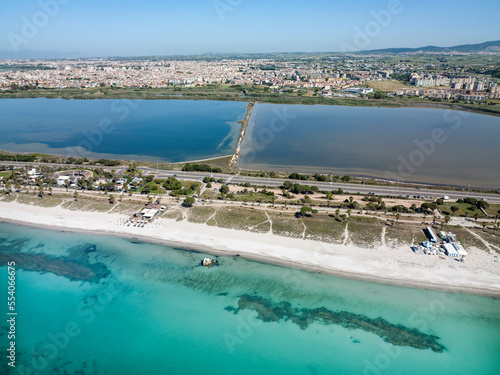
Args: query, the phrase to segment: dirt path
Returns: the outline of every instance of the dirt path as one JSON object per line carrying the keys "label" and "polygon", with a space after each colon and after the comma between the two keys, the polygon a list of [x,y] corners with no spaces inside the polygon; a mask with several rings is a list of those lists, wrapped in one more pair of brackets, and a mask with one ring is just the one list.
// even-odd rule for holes
{"label": "dirt path", "polygon": [[382,246],[387,247],[386,238],[386,227],[384,226],[381,233],[381,242]]}
{"label": "dirt path", "polygon": [[486,246],[488,250],[494,252],[496,251],[500,251],[500,248],[496,246],[491,244],[485,240],[479,235],[475,233],[467,228],[464,227],[464,229],[479,240]]}
{"label": "dirt path", "polygon": [[347,245],[347,241],[349,240],[348,223],[346,223],[344,234],[344,237],[342,245]]}

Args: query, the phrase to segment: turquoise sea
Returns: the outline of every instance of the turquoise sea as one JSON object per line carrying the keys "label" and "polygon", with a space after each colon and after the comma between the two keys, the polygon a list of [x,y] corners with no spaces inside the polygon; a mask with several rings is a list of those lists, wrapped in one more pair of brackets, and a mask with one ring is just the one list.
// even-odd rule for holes
{"label": "turquoise sea", "polygon": [[[198,266],[205,254],[113,237],[52,231],[0,223],[0,297],[3,315],[0,334],[3,355],[0,364],[1,374],[370,374],[498,374],[500,361],[500,301],[484,297],[395,287],[337,278],[228,257],[219,257],[220,266],[208,269]],[[11,369],[6,365],[7,262],[16,260],[16,369]]]}
{"label": "turquoise sea", "polygon": [[481,114],[432,108],[398,108],[330,106],[326,105],[290,105],[257,103],[254,107],[241,148],[239,166],[246,169],[265,170],[286,170],[295,172],[322,173],[380,178],[411,182],[417,182],[499,189],[500,185],[500,170],[497,165],[500,158],[498,143],[500,136],[500,117]]}
{"label": "turquoise sea", "polygon": [[245,102],[200,101],[178,100],[72,100],[40,98],[36,99],[0,99],[0,149],[15,152],[38,152],[66,156],[97,158],[104,158],[178,162],[231,155],[235,150],[241,127],[237,121],[243,120],[246,113]]}

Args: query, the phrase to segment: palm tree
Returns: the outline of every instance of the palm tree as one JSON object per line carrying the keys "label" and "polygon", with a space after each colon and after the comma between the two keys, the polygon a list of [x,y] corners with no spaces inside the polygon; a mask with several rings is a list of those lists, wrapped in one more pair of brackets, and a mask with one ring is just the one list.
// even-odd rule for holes
{"label": "palm tree", "polygon": [[42,197],[43,197],[44,188],[41,184],[38,189],[39,193],[39,196]]}
{"label": "palm tree", "polygon": [[400,213],[397,213],[396,216],[396,224],[397,224],[400,218]]}
{"label": "palm tree", "polygon": [[109,195],[109,200],[110,204],[114,204],[115,200],[115,199],[114,195],[110,194],[112,195]]}
{"label": "palm tree", "polygon": [[75,191],[74,196],[75,201],[78,201],[78,196],[79,196],[78,192]]}
{"label": "palm tree", "polygon": [[338,217],[340,213],[340,209],[337,209],[335,212],[336,217]]}
{"label": "palm tree", "polygon": [[451,220],[450,215],[446,215],[444,221],[445,219],[445,224],[448,224],[450,221]]}
{"label": "palm tree", "polygon": [[52,191],[53,191],[52,187],[49,187],[48,191],[49,189],[49,193],[52,197]]}

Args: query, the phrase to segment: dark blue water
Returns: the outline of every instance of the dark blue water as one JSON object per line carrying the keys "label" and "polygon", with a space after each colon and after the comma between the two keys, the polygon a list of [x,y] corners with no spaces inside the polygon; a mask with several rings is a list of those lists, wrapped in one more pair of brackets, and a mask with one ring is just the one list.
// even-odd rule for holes
{"label": "dark blue water", "polygon": [[500,117],[440,109],[359,107],[256,104],[253,110],[242,146],[239,163],[242,168],[262,170],[286,170],[300,172],[323,172],[344,175],[364,176],[412,182],[421,182],[492,188],[500,188],[500,146]]}
{"label": "dark blue water", "polygon": [[236,102],[165,100],[148,101],[144,100],[74,100],[52,99],[0,99],[0,149],[16,152],[42,152],[67,156],[125,158],[139,160],[155,160],[175,162],[225,156],[234,153],[241,125],[236,122],[244,118],[246,103]]}

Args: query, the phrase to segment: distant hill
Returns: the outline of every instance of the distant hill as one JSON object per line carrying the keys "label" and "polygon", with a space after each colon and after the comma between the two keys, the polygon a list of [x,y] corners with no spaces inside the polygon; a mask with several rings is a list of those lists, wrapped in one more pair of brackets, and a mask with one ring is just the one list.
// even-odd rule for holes
{"label": "distant hill", "polygon": [[[111,56],[105,57],[114,60],[162,60],[166,59],[175,60],[190,60],[219,61],[225,59],[274,59],[278,61],[286,61],[292,59],[299,58],[304,59],[327,58],[333,55],[344,54],[339,52],[287,52],[265,53],[215,53],[217,52],[194,55],[160,55],[138,56]],[[412,53],[450,53],[454,52],[461,53],[500,53],[500,40],[498,41],[491,41],[478,44],[470,44],[448,47],[428,46],[417,48],[392,48],[351,52],[348,54],[389,54]],[[21,50],[16,52],[4,50],[0,50],[0,59],[57,59],[88,58],[93,57],[77,52],[43,51]]]}
{"label": "distant hill", "polygon": [[460,45],[449,47],[428,46],[416,48],[392,48],[372,50],[368,50],[357,52],[358,53],[381,54],[388,54],[411,53],[451,53],[455,52],[460,53],[500,53],[500,40],[498,41],[491,41],[478,44],[470,44]]}

